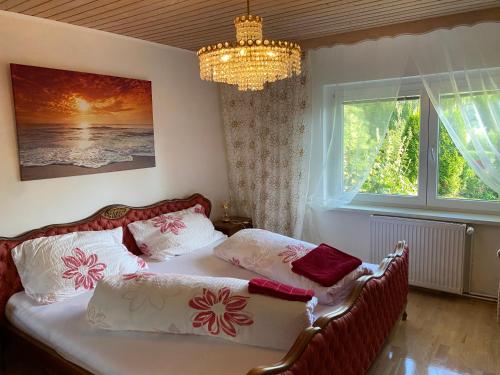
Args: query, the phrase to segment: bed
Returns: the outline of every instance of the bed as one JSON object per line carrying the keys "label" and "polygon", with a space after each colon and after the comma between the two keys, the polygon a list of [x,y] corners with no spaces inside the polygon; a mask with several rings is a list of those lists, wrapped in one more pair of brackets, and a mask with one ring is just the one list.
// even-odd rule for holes
{"label": "bed", "polygon": [[[198,193],[185,199],[167,200],[149,206],[136,208],[120,205],[107,206],[90,217],[74,223],[54,225],[31,231],[14,238],[0,238],[0,299],[2,338],[6,343],[8,355],[31,353],[37,362],[62,373],[85,374],[91,373],[114,374],[197,374],[202,373],[213,374],[364,374],[369,368],[398,319],[405,318],[405,308],[408,289],[408,250],[403,241],[398,243],[394,252],[390,254],[378,265],[372,265],[373,275],[360,277],[346,297],[335,306],[320,306],[315,310],[316,322],[299,335],[288,352],[230,343],[210,337],[129,332],[109,332],[89,328],[85,318],[85,307],[91,296],[89,292],[56,304],[39,306],[33,303],[24,292],[10,255],[11,249],[27,239],[76,231],[109,229],[120,226],[124,228],[124,243],[135,255],[140,253],[126,225],[132,221],[147,219],[163,213],[177,211],[200,203],[209,215],[211,207],[210,201]],[[171,272],[211,276],[225,276],[249,279],[256,275],[251,272],[234,266],[217,258],[210,253],[217,242],[195,252],[166,261],[148,264],[153,272]]]}

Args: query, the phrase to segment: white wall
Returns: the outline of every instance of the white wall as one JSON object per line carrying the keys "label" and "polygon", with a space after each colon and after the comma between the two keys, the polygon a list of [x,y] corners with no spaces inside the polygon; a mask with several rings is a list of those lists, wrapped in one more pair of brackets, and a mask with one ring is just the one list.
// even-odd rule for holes
{"label": "white wall", "polygon": [[[217,209],[221,200],[227,197],[227,175],[217,86],[199,80],[196,54],[187,51],[102,32],[12,13],[0,11],[0,236],[10,236],[47,224],[81,219],[107,204],[118,203],[142,205],[168,198],[183,197],[196,191],[209,197]],[[20,182],[16,137],[16,130],[11,88],[9,63],[14,63],[152,80],[156,162],[155,168],[24,182]]]}

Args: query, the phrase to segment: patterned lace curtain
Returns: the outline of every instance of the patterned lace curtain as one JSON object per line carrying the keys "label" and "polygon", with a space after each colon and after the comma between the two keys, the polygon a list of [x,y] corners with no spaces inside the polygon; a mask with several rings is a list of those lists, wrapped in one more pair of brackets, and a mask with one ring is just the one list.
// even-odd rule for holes
{"label": "patterned lace curtain", "polygon": [[308,79],[306,73],[307,68],[304,62],[302,75],[279,81],[266,86],[264,90],[255,92],[240,92],[234,86],[221,85],[222,111],[228,163],[231,213],[252,218],[254,226],[280,233],[297,237],[301,235],[305,203],[306,165],[308,161],[307,150],[309,139],[308,113],[309,107]]}

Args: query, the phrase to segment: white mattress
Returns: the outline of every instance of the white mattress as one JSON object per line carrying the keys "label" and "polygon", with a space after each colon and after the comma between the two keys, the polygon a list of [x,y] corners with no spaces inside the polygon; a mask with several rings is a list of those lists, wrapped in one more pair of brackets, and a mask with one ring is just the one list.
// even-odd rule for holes
{"label": "white mattress", "polygon": [[[14,295],[9,299],[6,310],[6,316],[13,325],[54,349],[64,358],[93,373],[111,375],[146,374],[150,375],[159,374],[163,375],[174,374],[190,375],[199,374],[246,374],[248,370],[256,366],[273,364],[284,356],[286,352],[231,343],[216,338],[199,336],[158,333],[120,332],[105,331],[91,327],[86,321],[86,308],[92,292],[85,293],[67,300],[49,305],[38,305],[23,292]],[[152,272],[165,273],[179,273],[210,276],[221,276],[248,279],[255,277],[255,273],[234,266],[213,256],[212,250],[221,240],[211,245],[191,253],[162,262],[148,263]],[[318,305],[316,316],[331,310],[335,307]]]}

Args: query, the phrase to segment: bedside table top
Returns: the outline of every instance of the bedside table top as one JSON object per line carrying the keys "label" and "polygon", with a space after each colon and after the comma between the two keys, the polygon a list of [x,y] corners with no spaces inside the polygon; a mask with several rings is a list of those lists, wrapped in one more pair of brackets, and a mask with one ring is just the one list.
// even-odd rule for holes
{"label": "bedside table top", "polygon": [[252,228],[252,220],[249,218],[232,216],[229,221],[224,221],[220,219],[213,222],[215,229],[221,231],[229,236],[233,234],[242,229]]}
{"label": "bedside table top", "polygon": [[221,226],[228,226],[226,227],[234,226],[251,227],[252,225],[252,220],[249,218],[243,217],[239,217],[233,216],[235,217],[230,217],[230,221],[224,221],[220,219],[214,221],[214,225]]}
{"label": "bedside table top", "polygon": [[215,221],[219,222],[227,223],[240,224],[252,224],[252,219],[247,217],[231,216],[229,217],[229,221],[224,221],[221,219]]}

